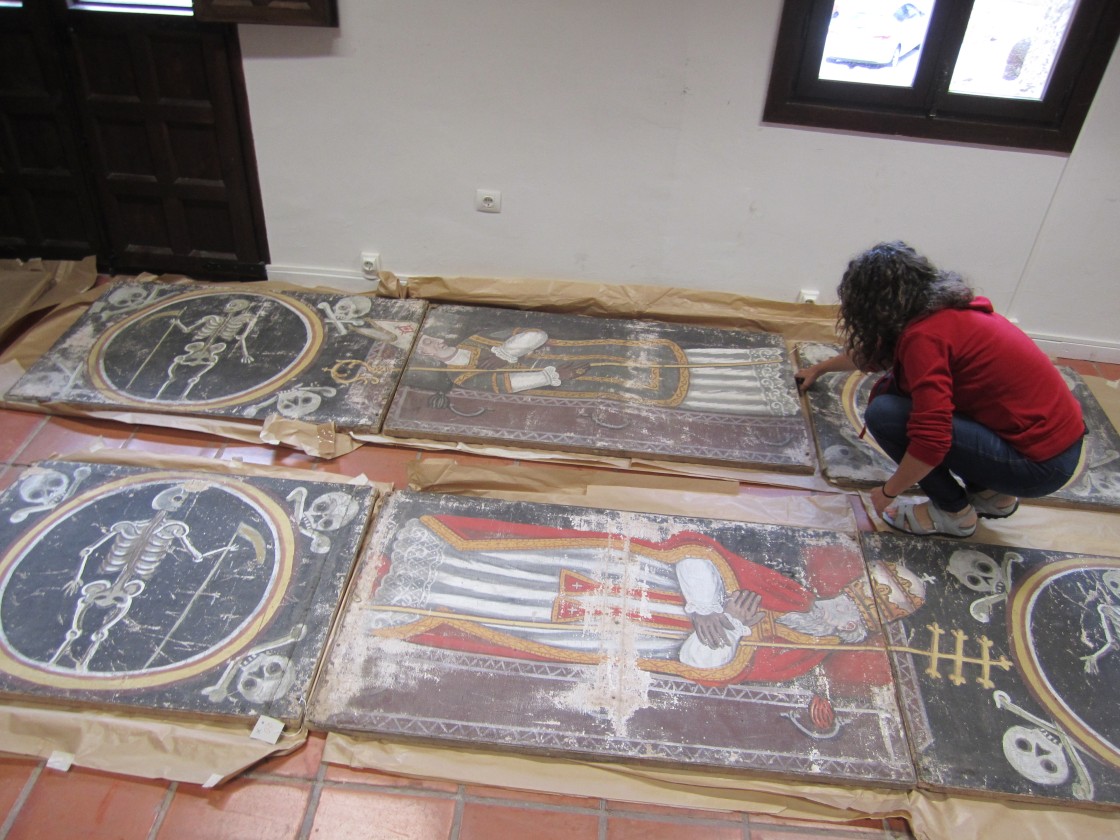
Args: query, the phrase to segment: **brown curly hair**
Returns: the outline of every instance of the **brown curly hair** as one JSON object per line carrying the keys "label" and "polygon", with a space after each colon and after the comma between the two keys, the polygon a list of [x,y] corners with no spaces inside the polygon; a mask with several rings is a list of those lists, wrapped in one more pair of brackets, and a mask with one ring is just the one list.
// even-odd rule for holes
{"label": "brown curly hair", "polygon": [[877,244],[850,261],[837,290],[840,303],[838,329],[850,356],[859,368],[866,370],[885,370],[893,365],[896,345],[905,327],[917,317],[944,309],[967,307],[974,297],[973,289],[957,274],[940,270],[906,243],[897,241]]}

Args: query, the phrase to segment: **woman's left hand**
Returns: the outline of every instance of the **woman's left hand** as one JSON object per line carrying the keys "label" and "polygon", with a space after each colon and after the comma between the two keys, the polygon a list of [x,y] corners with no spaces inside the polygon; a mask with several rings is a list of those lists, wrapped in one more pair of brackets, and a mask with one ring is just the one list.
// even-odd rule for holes
{"label": "woman's left hand", "polygon": [[887,496],[882,485],[879,485],[872,490],[870,495],[871,501],[876,513],[881,517],[886,509],[894,503],[896,499]]}

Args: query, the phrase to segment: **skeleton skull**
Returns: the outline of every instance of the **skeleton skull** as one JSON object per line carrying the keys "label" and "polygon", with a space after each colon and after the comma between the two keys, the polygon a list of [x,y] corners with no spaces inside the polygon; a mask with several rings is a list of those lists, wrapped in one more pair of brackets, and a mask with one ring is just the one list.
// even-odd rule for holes
{"label": "skeleton skull", "polygon": [[1010,727],[1005,733],[1003,739],[1003,749],[1005,756],[1014,769],[1030,781],[1045,785],[1056,785],[1065,782],[1069,778],[1070,770],[1064,750],[1056,739],[1040,728],[1017,726]]}
{"label": "skeleton skull", "polygon": [[948,565],[948,571],[969,589],[981,593],[994,593],[1002,589],[1001,571],[999,565],[987,555],[972,549],[960,549],[951,555]]}
{"label": "skeleton skull", "polygon": [[30,504],[47,508],[55,506],[65,498],[70,485],[70,478],[63,473],[53,470],[46,471],[29,475],[19,484],[19,492],[21,499]]}
{"label": "skeleton skull", "polygon": [[111,292],[106,299],[109,304],[121,310],[126,310],[138,307],[147,301],[149,294],[149,290],[136,286],[124,286]]}
{"label": "skeleton skull", "polygon": [[1120,571],[1116,570],[1111,570],[1103,573],[1102,580],[1105,587],[1113,596],[1120,598]]}
{"label": "skeleton skull", "polygon": [[372,301],[366,297],[355,296],[343,298],[334,306],[334,317],[341,322],[353,322],[357,321],[369,313],[372,307]]}
{"label": "skeleton skull", "polygon": [[321,396],[313,391],[301,389],[291,389],[279,393],[277,400],[277,409],[283,416],[297,419],[306,416],[320,407],[322,400]]}
{"label": "skeleton skull", "polygon": [[1120,455],[1115,449],[1109,448],[1108,443],[1099,433],[1091,432],[1084,438],[1083,446],[1085,463],[1088,469],[1095,470],[1107,465],[1116,460]]}
{"label": "skeleton skull", "polygon": [[189,481],[183,484],[178,484],[162,491],[156,495],[151,504],[154,510],[165,511],[178,511],[187,500],[190,494],[202,492],[205,488],[204,484],[193,481]]}
{"label": "skeleton skull", "polygon": [[1115,472],[1107,471],[1089,473],[1089,482],[1092,489],[1092,494],[1106,497],[1113,499],[1120,497],[1120,475]]}
{"label": "skeleton skull", "polygon": [[335,491],[323,495],[317,498],[304,513],[303,524],[310,530],[317,532],[335,531],[347,524],[356,516],[359,506],[357,501],[342,491]]}
{"label": "skeleton skull", "polygon": [[290,658],[279,654],[263,653],[242,665],[242,672],[238,679],[237,690],[249,703],[264,704],[285,693],[290,689],[294,681],[294,672]]}
{"label": "skeleton skull", "polygon": [[855,451],[850,447],[842,444],[836,444],[826,448],[824,453],[826,461],[831,463],[851,461]]}

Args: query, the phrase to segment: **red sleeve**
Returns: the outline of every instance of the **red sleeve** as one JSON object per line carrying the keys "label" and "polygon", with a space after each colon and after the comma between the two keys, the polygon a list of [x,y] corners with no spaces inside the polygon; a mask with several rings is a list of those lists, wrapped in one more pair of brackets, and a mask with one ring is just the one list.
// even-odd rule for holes
{"label": "red sleeve", "polygon": [[908,335],[904,333],[896,349],[898,365],[902,373],[900,384],[910,395],[913,405],[908,424],[908,454],[928,465],[935,466],[940,464],[948,452],[952,442],[953,390],[953,379],[950,367],[950,350],[944,338],[937,334],[917,331]]}

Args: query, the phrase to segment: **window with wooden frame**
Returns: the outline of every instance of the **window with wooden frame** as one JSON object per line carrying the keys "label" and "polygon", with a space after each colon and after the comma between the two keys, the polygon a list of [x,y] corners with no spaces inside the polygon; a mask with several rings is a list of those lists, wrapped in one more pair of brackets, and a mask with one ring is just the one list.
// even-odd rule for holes
{"label": "window with wooden frame", "polygon": [[1046,151],[1071,152],[1120,33],[1120,2],[1113,0],[792,0],[785,0],[764,113],[764,122]]}
{"label": "window with wooden frame", "polygon": [[[192,16],[197,20],[207,22],[305,25],[334,27],[338,25],[337,0],[67,0],[69,9],[102,12],[132,13],[179,16]],[[0,0],[0,6],[6,1]]]}

